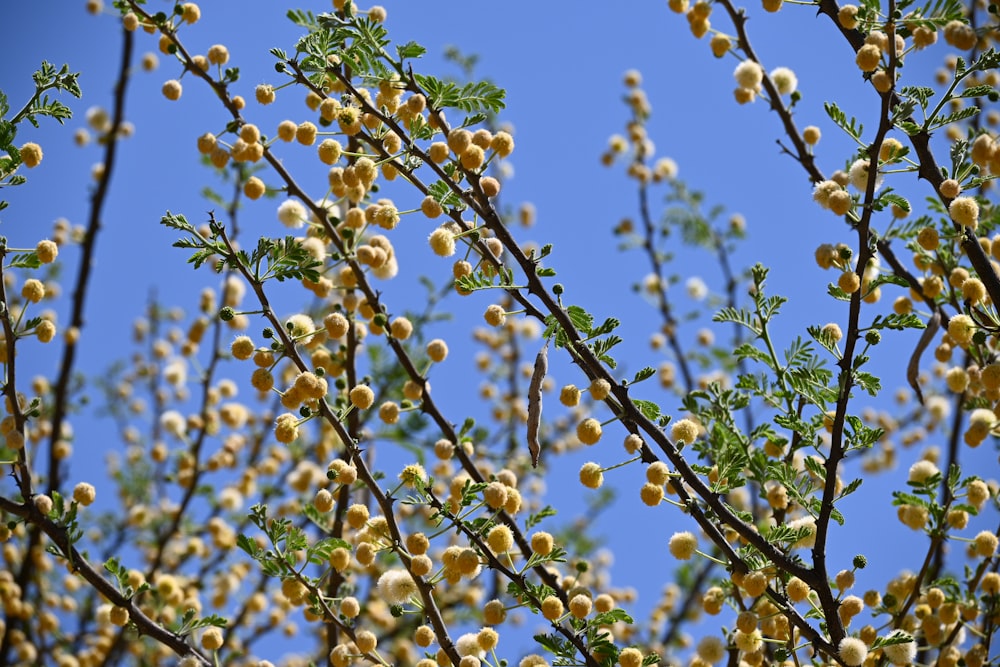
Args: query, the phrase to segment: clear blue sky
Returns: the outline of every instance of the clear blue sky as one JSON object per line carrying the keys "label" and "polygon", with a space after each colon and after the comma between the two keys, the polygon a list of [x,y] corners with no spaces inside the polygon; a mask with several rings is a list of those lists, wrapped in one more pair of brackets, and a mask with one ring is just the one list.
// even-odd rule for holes
{"label": "clear blue sky", "polygon": [[[749,238],[733,261],[738,268],[760,261],[771,267],[771,289],[790,298],[778,337],[785,343],[811,325],[846,321],[846,308],[824,296],[832,274],[817,269],[812,254],[819,243],[854,241],[842,221],[814,204],[805,172],[779,151],[780,123],[762,102],[739,108],[733,100],[732,57],[718,60],[688,32],[686,19],[669,11],[665,3],[385,1],[391,37],[401,42],[417,40],[429,49],[420,67],[432,74],[459,74],[439,56],[449,44],[481,57],[477,73],[507,89],[507,109],[500,119],[516,127],[515,177],[504,186],[506,203],[533,202],[539,214],[530,239],[556,245],[551,265],[558,269],[570,303],[581,303],[601,318],[614,315],[624,321],[626,367],[633,371],[651,362],[646,343],[656,315],[628,287],[647,273],[645,259],[611,252],[614,224],[637,213],[635,188],[615,169],[601,168],[598,159],[612,133],[621,133],[628,113],[621,101],[623,72],[639,68],[654,112],[648,128],[660,154],[677,160],[682,180],[746,218]],[[132,323],[154,286],[164,302],[193,309],[196,289],[210,278],[192,272],[158,220],[167,208],[200,222],[209,205],[198,192],[212,177],[199,165],[194,138],[206,131],[221,132],[227,116],[203,85],[187,76],[182,100],[170,104],[159,94],[163,81],[180,75],[180,67],[162,55],[160,70],[135,73],[126,112],[136,135],[123,143],[99,245],[80,370],[98,374],[127,347]],[[117,21],[85,14],[82,1],[40,0],[12,3],[3,12],[10,57],[0,59],[0,83],[15,109],[30,91],[30,74],[43,58],[82,71],[83,100],[66,100],[78,115],[63,132],[46,120],[39,131],[23,125],[17,141],[38,140],[46,153],[42,166],[27,173],[28,186],[4,192],[12,207],[0,214],[0,231],[15,244],[35,244],[58,216],[84,223],[90,189],[89,170],[100,154],[97,147],[75,148],[71,130],[83,126],[87,107],[109,105],[119,46]],[[789,6],[772,16],[751,5],[750,36],[768,71],[782,65],[795,69],[803,96],[795,121],[822,127],[818,164],[828,174],[851,158],[853,147],[827,120],[821,104],[835,98],[847,112],[874,128],[877,99],[862,81],[848,46],[814,8]],[[268,48],[290,49],[301,31],[284,18],[284,2],[248,0],[238,3],[202,2],[203,21],[184,30],[181,38],[198,53],[217,41],[226,44],[242,76],[235,89],[251,101],[256,83],[279,83]],[[639,469],[607,475],[608,483],[626,479],[627,489],[600,529],[616,547],[615,583],[643,589],[642,604],[653,604],[661,583],[649,584],[650,570],[667,573],[666,538],[685,524],[678,513],[641,507],[637,497]],[[897,522],[887,499],[899,476],[875,477],[857,499],[845,504],[849,529],[833,534],[834,568],[849,567],[851,555],[862,550],[873,565],[857,587],[878,586],[895,573],[899,558],[878,546],[913,536]],[[469,372],[473,350],[456,331],[446,376],[432,376],[436,395],[459,397],[476,390],[479,381]],[[73,481],[103,455],[111,425],[94,421],[78,432]],[[714,291],[722,287],[703,253],[681,251],[672,269],[685,277],[700,274]],[[889,393],[905,383],[903,372],[913,336],[886,333],[900,354],[882,380]],[[575,457],[546,478],[552,492],[578,495]],[[444,276],[448,265],[429,258],[409,262],[403,253],[402,277]],[[929,84],[943,51],[908,62],[909,83]],[[244,216],[253,228],[278,233],[272,201],[249,208]],[[263,109],[251,102],[248,118],[269,129],[291,111],[284,103]],[[54,349],[28,345],[21,350],[36,373],[55,368]],[[404,219],[399,237],[421,245],[430,227]],[[616,432],[602,451],[585,453],[607,466],[621,458]],[[449,303],[477,317],[489,302],[485,296],[471,305]],[[555,363],[556,382],[579,382],[565,364]],[[405,306],[405,289],[392,284],[385,288],[397,307]],[[139,34],[136,53],[156,50],[155,39]],[[989,442],[980,449],[983,464],[997,470]],[[648,389],[672,413],[678,403]],[[325,12],[330,4],[302,2],[301,7]],[[293,167],[312,155],[304,150],[288,160]],[[322,184],[325,174],[317,171],[307,183]],[[712,26],[730,29],[719,15]]]}

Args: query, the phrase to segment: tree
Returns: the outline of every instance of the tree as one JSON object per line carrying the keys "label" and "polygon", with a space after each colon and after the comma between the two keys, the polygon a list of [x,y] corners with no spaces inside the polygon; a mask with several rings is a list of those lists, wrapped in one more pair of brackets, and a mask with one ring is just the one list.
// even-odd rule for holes
{"label": "tree", "polygon": [[[0,664],[270,664],[346,664],[493,665],[797,664],[978,666],[990,663],[1000,596],[995,486],[974,456],[996,442],[1000,363],[997,359],[1000,242],[990,194],[1000,155],[994,141],[997,65],[992,8],[957,3],[811,4],[820,14],[809,30],[833,31],[843,42],[829,62],[864,79],[874,132],[830,100],[825,112],[852,144],[837,155],[822,156],[819,125],[796,126],[803,97],[790,68],[765,69],[748,34],[748,14],[802,11],[765,0],[763,9],[741,10],[728,0],[668,3],[717,57],[735,57],[736,103],[766,102],[784,160],[803,173],[801,194],[838,227],[838,241],[815,249],[815,264],[835,276],[820,297],[834,322],[784,334],[782,287],[768,283],[768,265],[735,266],[746,223],[678,179],[674,161],[658,156],[648,131],[651,109],[638,71],[625,73],[626,133],[613,136],[601,161],[632,180],[639,206],[613,229],[622,253],[651,269],[639,287],[658,318],[648,351],[625,339],[632,310],[618,302],[595,308],[563,273],[559,242],[525,243],[533,210],[501,203],[511,156],[547,149],[513,144],[502,87],[476,77],[476,58],[451,53],[464,78],[452,80],[423,68],[424,46],[390,38],[386,9],[335,1],[333,13],[288,12],[300,40],[270,49],[273,67],[247,100],[236,92],[248,77],[224,45],[187,38],[202,16],[194,2],[157,7],[125,0],[104,11],[121,24],[122,55],[112,108],[86,114],[103,154],[84,227],[58,222],[48,238],[21,224],[3,242],[3,456],[10,478],[0,489],[3,618]],[[156,40],[162,56],[164,104],[184,104],[192,89],[207,91],[213,107],[196,112],[221,130],[183,139],[203,156],[210,213],[164,209],[159,222],[171,235],[173,263],[189,262],[209,288],[176,296],[192,315],[152,295],[133,333],[137,350],[95,379],[80,378],[80,345],[109,334],[101,319],[89,320],[91,273],[129,126],[125,115],[135,43]],[[644,609],[611,584],[612,563],[599,552],[593,525],[566,520],[567,493],[544,488],[586,451],[578,472],[593,517],[620,487],[619,506],[647,527],[612,547],[639,553],[649,568],[669,555],[680,562],[656,607]],[[4,187],[32,188],[24,173],[45,165],[44,140],[23,142],[24,120],[53,134],[72,114],[63,97],[81,95],[75,72],[44,63],[18,112],[0,95],[0,175]],[[892,506],[845,512],[862,483],[897,465],[895,442],[928,445],[892,493]],[[832,549],[868,521],[891,514],[923,538],[912,552],[859,543],[852,558]],[[481,406],[447,389],[449,348],[471,332],[480,350]],[[85,452],[101,431],[88,420],[94,391],[124,446],[99,479]],[[671,290],[680,251],[707,254],[718,272],[715,295],[701,279],[687,280],[688,299]],[[933,88],[909,62],[937,46],[938,32],[955,52]],[[428,268],[422,286],[395,289],[393,280],[409,256]],[[24,379],[49,345],[57,349],[54,375]],[[866,593],[854,586],[869,561],[883,578]],[[72,252],[77,270],[60,300],[61,263]],[[275,108],[297,120],[257,122]],[[904,389],[885,402],[882,377]],[[53,299],[67,325],[37,304]],[[826,174],[819,159],[846,167]],[[610,253],[586,261],[612,266]]]}

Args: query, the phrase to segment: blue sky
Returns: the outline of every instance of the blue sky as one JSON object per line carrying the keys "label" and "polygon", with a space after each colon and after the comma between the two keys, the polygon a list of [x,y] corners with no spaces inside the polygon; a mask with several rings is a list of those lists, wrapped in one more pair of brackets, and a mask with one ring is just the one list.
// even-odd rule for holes
{"label": "blue sky", "polygon": [[[654,113],[648,125],[659,155],[674,158],[684,181],[747,220],[748,239],[733,258],[738,268],[760,261],[771,267],[771,289],[790,298],[777,335],[785,344],[809,325],[846,320],[846,308],[824,296],[833,274],[821,272],[812,259],[818,244],[853,240],[842,220],[814,205],[805,172],[778,148],[779,120],[762,102],[740,108],[733,100],[735,58],[714,59],[705,40],[692,38],[684,18],[669,11],[665,3],[481,3],[434,0],[387,2],[389,35],[401,42],[417,40],[429,49],[419,67],[435,75],[460,73],[440,57],[448,45],[480,57],[477,73],[507,89],[507,109],[499,119],[515,127],[514,178],[504,185],[506,203],[533,202],[539,215],[527,238],[556,246],[550,262],[567,288],[567,301],[584,305],[600,318],[614,315],[623,321],[624,359],[632,371],[651,362],[646,341],[656,324],[655,313],[628,289],[648,272],[643,259],[611,252],[614,224],[637,211],[635,189],[618,168],[603,168],[598,161],[611,134],[623,132],[627,111],[621,100],[623,72],[639,68]],[[135,72],[125,115],[135,124],[135,136],[123,142],[101,236],[81,358],[81,371],[99,373],[128,346],[131,325],[154,288],[163,301],[193,310],[198,287],[213,280],[205,273],[193,273],[158,220],[168,208],[200,223],[209,205],[199,192],[213,177],[199,165],[194,139],[205,131],[222,132],[227,117],[206,88],[187,76],[182,100],[170,104],[159,94],[162,82],[180,75],[180,67],[161,54],[161,67],[153,73]],[[15,245],[33,245],[59,216],[81,225],[87,213],[91,165],[99,160],[99,147],[76,148],[71,137],[90,105],[109,106],[119,47],[117,21],[85,14],[81,1],[37,0],[4,10],[11,58],[0,59],[0,84],[16,107],[30,92],[30,74],[43,58],[82,71],[83,100],[65,100],[78,114],[62,132],[46,120],[39,131],[23,125],[17,141],[39,141],[46,152],[42,166],[27,173],[29,185],[4,192],[12,207],[0,214],[0,230]],[[778,14],[765,14],[754,3],[748,31],[767,69],[785,65],[795,70],[803,97],[795,115],[798,125],[820,125],[819,165],[828,174],[849,161],[855,148],[827,119],[821,104],[832,99],[874,129],[878,102],[854,65],[848,45],[813,8],[788,5]],[[235,89],[252,101],[255,84],[280,82],[267,49],[277,46],[290,50],[301,31],[284,18],[284,3],[248,0],[238,3],[202,2],[203,21],[182,31],[182,39],[198,53],[217,41],[226,44],[242,76]],[[845,505],[849,528],[834,534],[835,568],[849,566],[851,554],[865,551],[873,565],[858,587],[875,586],[895,574],[898,558],[876,549],[887,539],[913,538],[888,506],[889,483],[900,483],[898,475],[871,479],[864,495]],[[611,521],[599,528],[615,543],[650,531],[643,548],[616,548],[616,584],[642,586],[654,568],[664,575],[671,566],[662,555],[669,534],[685,525],[677,513],[649,515],[633,491],[625,491]],[[479,380],[467,372],[474,350],[455,333],[448,375],[431,378],[444,403],[476,390]],[[72,480],[87,472],[85,458],[99,459],[108,425],[93,420],[78,438]],[[672,269],[684,277],[700,274],[714,290],[721,286],[703,252],[681,250]],[[898,353],[882,381],[889,393],[904,384],[905,359],[915,339],[907,334],[887,334]],[[275,125],[294,109],[296,121],[307,118],[304,106],[278,104],[264,109],[252,103],[248,117],[263,128]],[[244,215],[250,229],[279,234],[272,200],[250,206]],[[404,253],[401,277],[444,276],[449,267],[426,254],[408,263]],[[929,84],[943,51],[908,61],[909,83]],[[576,467],[568,464],[546,479],[551,490],[577,495]],[[22,347],[33,373],[55,368],[54,348]],[[430,227],[405,219],[397,243],[421,244]],[[471,305],[448,303],[476,318],[489,302],[485,296]],[[565,363],[554,362],[557,383],[577,381]],[[155,51],[155,40],[139,34],[136,53]],[[635,490],[642,471],[630,470],[618,476]],[[386,290],[402,305],[408,292],[393,283]],[[318,189],[326,174],[316,170],[303,180]],[[300,167],[310,155],[290,151],[288,163]],[[977,453],[995,471],[990,442]],[[873,503],[886,509],[877,520],[863,513]],[[325,12],[328,3],[303,3],[302,8]],[[608,465],[621,455],[617,450],[596,459]],[[664,409],[677,410],[676,400],[665,399]],[[720,15],[712,26],[728,29]]]}

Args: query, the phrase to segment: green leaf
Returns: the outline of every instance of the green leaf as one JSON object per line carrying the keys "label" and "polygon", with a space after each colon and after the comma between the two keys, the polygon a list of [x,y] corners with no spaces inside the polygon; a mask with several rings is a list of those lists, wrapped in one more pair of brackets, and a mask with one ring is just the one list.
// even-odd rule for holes
{"label": "green leaf", "polygon": [[713,316],[713,322],[729,322],[739,324],[753,332],[756,337],[762,333],[762,329],[755,314],[747,309],[739,309],[731,307],[727,307],[719,310]]}
{"label": "green leaf", "polygon": [[734,356],[738,359],[742,359],[749,358],[765,364],[769,367],[773,367],[773,361],[770,356],[764,351],[757,348],[749,343],[744,343],[736,348],[733,352]]}
{"label": "green leaf", "polygon": [[622,342],[622,339],[616,335],[612,335],[603,339],[599,339],[593,342],[590,346],[598,359],[605,363],[613,369],[616,368],[616,361],[607,354],[613,347]]}
{"label": "green leaf", "polygon": [[854,376],[855,382],[872,396],[877,396],[881,389],[880,379],[877,377],[869,373],[861,371],[857,371]]}
{"label": "green leaf", "polygon": [[174,215],[168,210],[164,216],[162,217],[160,222],[165,226],[183,231],[194,232],[195,228],[190,224],[182,214]]}
{"label": "green leaf", "polygon": [[828,102],[824,104],[824,108],[832,121],[836,124],[855,140],[860,142],[863,131],[863,125],[857,122],[856,118],[852,117],[848,120],[846,114],[834,103]]}
{"label": "green leaf", "polygon": [[628,624],[634,623],[634,619],[621,608],[615,608],[610,611],[598,614],[594,618],[592,623],[596,625],[610,625],[616,622],[622,622]]}
{"label": "green leaf", "polygon": [[[319,29],[319,25],[314,14],[310,11],[291,9],[286,14],[287,18],[298,26],[305,28],[311,31]],[[281,60],[286,57],[282,51]],[[272,48],[272,53],[275,51]]]}
{"label": "green leaf", "polygon": [[422,56],[427,52],[426,48],[415,42],[411,41],[403,45],[396,45],[397,53],[400,60],[403,60],[409,58],[418,58]]}
{"label": "green leaf", "polygon": [[837,347],[837,339],[832,332],[828,331],[825,327],[813,326],[808,326],[807,331],[814,340],[815,340],[835,357],[839,359],[841,355]]}
{"label": "green leaf", "polygon": [[656,420],[661,413],[660,408],[656,403],[651,401],[633,398],[632,401],[643,416],[650,420]]}
{"label": "green leaf", "polygon": [[962,91],[962,93],[957,97],[964,98],[975,98],[989,95],[995,91],[995,90],[991,85],[978,85],[972,86]]}
{"label": "green leaf", "polygon": [[851,494],[857,490],[862,484],[863,480],[860,478],[854,480],[847,484],[838,496],[838,499],[846,496]]}
{"label": "green leaf", "polygon": [[629,384],[632,385],[643,381],[655,375],[656,371],[651,367],[647,366],[637,372]]}
{"label": "green leaf", "polygon": [[912,636],[901,630],[896,630],[886,637],[877,637],[872,644],[872,650],[887,646],[909,643],[915,641]]}
{"label": "green leaf", "polygon": [[419,85],[426,93],[431,106],[437,108],[454,107],[470,113],[474,112],[485,111],[496,113],[505,108],[505,91],[489,82],[480,82],[468,83],[461,87],[452,82],[444,81],[435,77],[415,73],[414,77]]}
{"label": "green leaf", "polygon": [[911,205],[907,199],[894,193],[885,192],[876,201],[880,203],[880,207],[875,210],[882,210],[885,204],[894,205],[900,209],[908,213],[912,210]]}
{"label": "green leaf", "polygon": [[930,122],[927,127],[927,131],[931,131],[938,128],[946,126],[950,124],[962,121],[977,115],[980,111],[979,107],[973,105],[965,107],[943,117],[937,117]]}
{"label": "green leaf", "polygon": [[583,334],[590,335],[593,324],[593,316],[581,307],[572,305],[566,308],[567,315],[576,329]]}
{"label": "green leaf", "polygon": [[934,96],[935,92],[931,87],[904,86],[899,91],[900,97],[917,102],[922,108],[926,110],[929,100]]}
{"label": "green leaf", "polygon": [[538,644],[547,650],[557,655],[569,654],[571,655],[575,654],[575,648],[566,640],[561,639],[558,635],[552,634],[536,634],[533,638]]}
{"label": "green leaf", "polygon": [[442,180],[438,180],[428,187],[428,195],[440,204],[443,208],[456,208],[459,210],[464,210],[465,206],[458,195],[454,193],[449,184]]}
{"label": "green leaf", "polygon": [[912,313],[904,314],[891,313],[883,318],[876,318],[871,327],[873,329],[881,329],[902,330],[910,328],[917,329],[925,329],[926,325],[918,315]]}
{"label": "green leaf", "polygon": [[12,268],[38,269],[42,264],[33,250],[32,252],[22,254],[14,255],[9,265],[8,266]]}
{"label": "green leaf", "polygon": [[526,521],[525,526],[526,529],[530,529],[548,517],[557,515],[557,511],[549,505],[547,505],[537,512],[529,515]]}

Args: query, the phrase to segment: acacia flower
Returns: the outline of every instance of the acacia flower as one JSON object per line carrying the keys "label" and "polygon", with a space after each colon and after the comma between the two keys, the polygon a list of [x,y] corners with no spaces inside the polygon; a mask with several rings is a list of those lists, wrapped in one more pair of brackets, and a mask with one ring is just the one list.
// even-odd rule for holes
{"label": "acacia flower", "polygon": [[618,660],[619,667],[640,667],[643,663],[643,653],[638,649],[633,647],[629,647],[621,650]]}
{"label": "acacia flower", "polygon": [[21,294],[28,302],[37,303],[41,301],[45,295],[45,287],[43,283],[36,279],[33,278],[26,280],[22,287]]}
{"label": "acacia flower", "polygon": [[267,105],[273,103],[276,97],[273,86],[269,84],[259,84],[255,89],[255,97],[258,103],[262,105]]}
{"label": "acacia flower", "polygon": [[596,444],[600,439],[602,435],[602,426],[595,418],[589,418],[584,420],[578,425],[576,430],[577,436],[581,443],[588,445]]}
{"label": "acacia flower", "polygon": [[472,656],[478,656],[482,655],[482,650],[479,645],[478,638],[478,633],[469,632],[459,636],[455,642],[455,649],[459,656],[465,657]]}
{"label": "acacia flower", "polygon": [[892,664],[900,666],[912,664],[916,656],[917,648],[916,644],[911,637],[901,630],[894,630],[886,639],[893,639],[907,637],[909,641],[887,645],[882,648],[883,653]]}
{"label": "acacia flower", "polygon": [[445,360],[448,354],[448,348],[447,344],[443,339],[437,338],[427,343],[426,350],[428,356],[434,363],[439,363]]}
{"label": "acacia flower", "polygon": [[913,530],[920,530],[926,525],[929,519],[929,514],[926,508],[919,506],[907,504],[903,504],[898,507],[897,514],[900,521],[905,525]]}
{"label": "acacia flower", "polygon": [[752,60],[744,60],[734,69],[734,77],[740,88],[757,91],[763,80],[763,69],[760,64]]}
{"label": "acacia flower", "polygon": [[733,637],[734,644],[742,651],[746,653],[753,653],[759,650],[763,644],[763,638],[760,630],[756,629],[751,632],[744,632],[741,630],[736,630]]}
{"label": "acacia flower", "polygon": [[275,425],[275,436],[278,441],[284,444],[288,444],[294,441],[299,436],[298,427],[298,421],[296,415],[289,413],[284,413],[276,418]]}
{"label": "acacia flower", "polygon": [[506,321],[506,313],[503,307],[494,303],[488,307],[484,314],[485,321],[492,326],[502,326]]}
{"label": "acacia flower", "polygon": [[874,44],[864,44],[858,51],[856,55],[856,65],[864,72],[874,72],[877,68],[881,60],[882,52],[880,48]]}
{"label": "acacia flower", "polygon": [[580,480],[583,485],[588,488],[595,489],[599,488],[603,483],[603,472],[598,464],[593,462],[587,462],[581,467],[579,475]]}
{"label": "acacia flower", "polygon": [[74,488],[73,495],[73,499],[81,505],[87,506],[93,503],[96,498],[96,490],[93,485],[85,482],[79,482]]}
{"label": "acacia flower", "polygon": [[378,412],[380,419],[387,424],[393,424],[397,423],[400,415],[400,406],[396,403],[391,401],[387,401],[380,405]]}
{"label": "acacia flower", "polygon": [[716,58],[722,58],[731,48],[731,41],[729,37],[718,32],[710,41],[710,47],[713,54]]}
{"label": "acacia flower", "polygon": [[341,144],[336,140],[328,138],[321,142],[317,150],[320,161],[327,165],[331,165],[337,162],[341,157],[343,149]]}
{"label": "acacia flower", "polygon": [[287,227],[292,228],[301,228],[304,224],[308,216],[305,206],[297,200],[293,199],[289,199],[280,204],[277,211],[278,220]]}
{"label": "acacia flower", "polygon": [[562,404],[568,407],[573,407],[579,404],[582,391],[574,385],[570,384],[564,386],[560,391],[559,399]]}
{"label": "acacia flower", "polygon": [[160,424],[164,431],[176,437],[181,438],[185,433],[187,428],[186,421],[179,411],[173,410],[167,410],[162,413],[160,417]]}
{"label": "acacia flower", "polygon": [[[850,167],[848,173],[848,180],[858,191],[865,192],[868,184],[870,167],[870,161],[865,159],[857,159]],[[878,180],[875,187],[878,188]]]}
{"label": "acacia flower", "polygon": [[850,30],[856,28],[858,24],[857,16],[859,9],[856,5],[847,4],[841,7],[838,12],[838,21],[843,28]]}
{"label": "acacia flower", "polygon": [[838,647],[838,654],[845,664],[849,667],[858,667],[864,662],[868,654],[868,646],[860,639],[852,637],[845,637],[840,643]]}
{"label": "acacia flower", "polygon": [[171,79],[165,82],[162,87],[162,93],[164,97],[171,101],[176,101],[182,96],[182,86],[179,81]]}
{"label": "acacia flower", "polygon": [[32,500],[35,506],[41,513],[46,515],[50,513],[52,510],[54,502],[50,496],[43,494],[38,494],[32,497]]}
{"label": "acacia flower", "polygon": [[508,157],[514,151],[514,139],[510,133],[501,130],[494,134],[490,142],[490,148],[493,150],[502,158]]}
{"label": "acacia flower", "polygon": [[698,437],[699,429],[697,424],[691,420],[687,419],[681,419],[673,424],[671,431],[671,436],[674,441],[678,443],[689,444],[693,443]]}
{"label": "acacia flower", "polygon": [[266,186],[262,180],[255,176],[251,176],[244,185],[243,192],[250,200],[257,200],[266,193]]}
{"label": "acacia flower", "polygon": [[555,620],[562,616],[564,609],[563,604],[559,598],[555,596],[547,596],[542,602],[541,609],[543,617],[551,621]]}
{"label": "acacia flower", "polygon": [[202,647],[211,651],[217,650],[223,646],[223,636],[219,627],[211,627],[206,629],[201,638]]}
{"label": "acacia flower", "polygon": [[446,257],[454,255],[456,248],[455,235],[446,227],[439,227],[431,232],[428,239],[429,244],[436,255]]}
{"label": "acacia flower", "polygon": [[662,484],[655,484],[647,482],[640,488],[640,498],[645,505],[650,506],[656,506],[663,500],[664,494],[664,488]]}
{"label": "acacia flower", "polygon": [[366,385],[358,385],[351,389],[349,396],[352,405],[359,409],[366,409],[370,408],[374,401],[374,393],[371,388]]}
{"label": "acacia flower", "polygon": [[50,320],[42,320],[35,328],[35,335],[38,339],[38,343],[50,343],[56,334],[56,325]]}
{"label": "acacia flower", "polygon": [[996,553],[998,545],[998,539],[996,535],[990,531],[984,530],[977,534],[973,541],[974,553],[981,558],[990,558]]}
{"label": "acacia flower", "polygon": [[554,545],[554,538],[550,533],[543,531],[538,531],[532,534],[530,541],[532,550],[536,553],[543,556],[547,555],[552,552]]}
{"label": "acacia flower", "polygon": [[381,598],[390,604],[402,604],[418,593],[417,584],[406,570],[402,568],[394,568],[384,572],[375,585]]}
{"label": "acacia flower", "polygon": [[411,488],[417,488],[418,485],[423,485],[427,479],[427,474],[424,468],[419,464],[416,463],[405,466],[399,477],[403,484]]}
{"label": "acacia flower", "polygon": [[229,53],[227,47],[220,44],[216,44],[209,47],[207,54],[207,59],[211,64],[222,65],[226,64],[229,59]]}
{"label": "acacia flower", "polygon": [[830,209],[830,199],[832,194],[842,190],[842,186],[834,180],[827,180],[817,183],[814,187],[813,194],[813,198],[823,209]]}
{"label": "acacia flower", "polygon": [[46,239],[38,242],[36,246],[36,255],[41,263],[44,264],[52,263],[58,255],[58,247],[56,243],[50,240]]}
{"label": "acacia flower", "polygon": [[685,289],[689,297],[697,301],[705,299],[708,294],[708,288],[704,280],[699,277],[695,276],[688,279],[685,284]]}
{"label": "acacia flower", "polygon": [[711,635],[706,635],[698,644],[696,648],[696,652],[699,658],[710,664],[715,664],[723,660],[726,654],[726,647],[718,637]]}
{"label": "acacia flower", "polygon": [[238,336],[231,345],[231,352],[234,358],[240,360],[246,360],[251,358],[255,350],[255,346],[251,337],[245,336]]}
{"label": "acacia flower", "polygon": [[501,524],[492,527],[487,535],[487,543],[492,551],[496,554],[500,554],[508,552],[513,546],[513,537],[511,529],[506,525]]}
{"label": "acacia flower", "polygon": [[296,126],[295,133],[295,137],[299,143],[307,146],[314,145],[318,130],[315,124],[307,121]]}
{"label": "acacia flower", "polygon": [[967,485],[966,492],[968,502],[980,510],[981,510],[990,496],[990,490],[986,483],[978,479],[972,481]]}
{"label": "acacia flower", "polygon": [[673,533],[675,534],[670,538],[668,546],[670,553],[679,560],[686,560],[690,559],[697,549],[698,545],[697,537],[692,533],[688,531]]}
{"label": "acacia flower", "polygon": [[771,72],[770,77],[780,95],[791,95],[797,88],[797,78],[793,71],[786,67],[778,67]]}
{"label": "acacia flower", "polygon": [[972,197],[957,197],[949,204],[949,213],[952,220],[963,226],[974,230],[978,227],[979,211],[979,206],[976,200]]}
{"label": "acacia flower", "polygon": [[348,320],[341,312],[332,312],[325,317],[323,321],[325,327],[328,335],[332,339],[337,339],[346,335],[350,325]]}
{"label": "acacia flower", "polygon": [[32,142],[28,142],[20,147],[19,155],[22,162],[29,168],[33,168],[39,165],[43,157],[43,152],[39,144]]}
{"label": "acacia flower", "polygon": [[941,472],[933,462],[925,460],[915,462],[910,468],[908,476],[908,481],[913,483],[922,484],[928,479]]}

